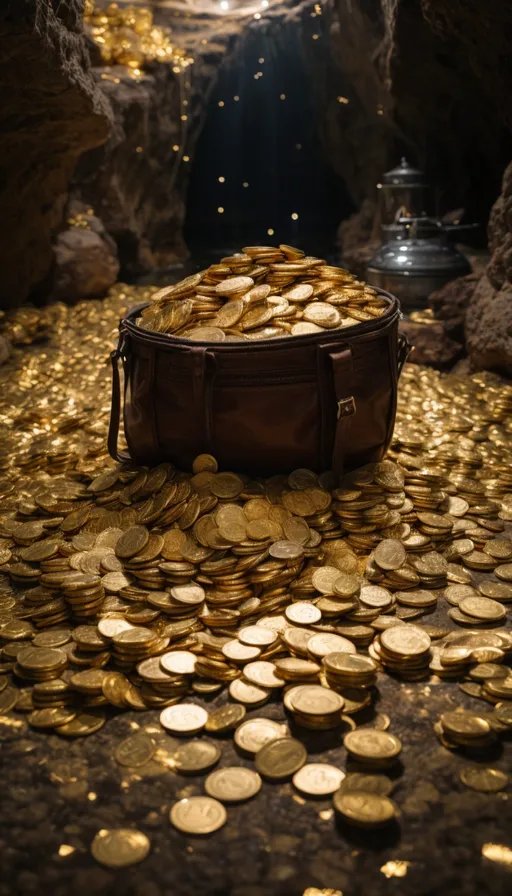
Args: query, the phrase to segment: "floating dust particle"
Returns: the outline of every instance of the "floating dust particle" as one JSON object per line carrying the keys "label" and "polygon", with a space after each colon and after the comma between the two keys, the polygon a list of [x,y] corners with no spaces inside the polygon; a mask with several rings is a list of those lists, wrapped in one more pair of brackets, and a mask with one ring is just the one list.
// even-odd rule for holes
{"label": "floating dust particle", "polygon": [[489,860],[503,865],[512,871],[512,849],[505,845],[489,842],[483,844],[481,851],[483,857]]}
{"label": "floating dust particle", "polygon": [[70,855],[75,852],[76,848],[70,845],[66,844],[61,844],[58,851],[58,856],[65,857]]}
{"label": "floating dust particle", "polygon": [[381,866],[380,870],[388,879],[394,877],[402,878],[406,876],[410,862],[401,860],[391,860]]}

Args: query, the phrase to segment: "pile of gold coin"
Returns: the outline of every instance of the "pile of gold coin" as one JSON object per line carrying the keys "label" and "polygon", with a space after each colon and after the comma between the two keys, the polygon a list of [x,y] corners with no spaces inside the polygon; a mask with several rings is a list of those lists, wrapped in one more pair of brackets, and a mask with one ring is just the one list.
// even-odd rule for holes
{"label": "pile of gold coin", "polygon": [[[183,776],[207,771],[204,794],[174,805],[169,819],[183,832],[209,833],[226,824],[230,804],[254,797],[270,782],[290,780],[299,793],[310,797],[329,796],[342,823],[369,826],[391,823],[399,817],[387,771],[397,772],[401,745],[387,716],[376,712],[377,686],[385,674],[407,682],[445,679],[455,696],[434,726],[444,747],[480,762],[460,772],[463,785],[492,794],[508,786],[505,773],[481,765],[489,747],[512,730],[512,634],[506,624],[512,600],[512,390],[488,373],[461,378],[407,365],[401,382],[396,430],[388,459],[351,473],[336,485],[330,475],[301,470],[263,481],[217,469],[215,458],[202,454],[187,474],[166,463],[154,469],[118,466],[106,455],[105,440],[111,388],[105,359],[125,307],[151,297],[152,291],[118,286],[106,301],[45,308],[44,320],[49,339],[16,350],[1,370],[0,417],[4,426],[0,486],[0,713],[22,713],[33,728],[72,738],[94,733],[106,722],[109,710],[158,710],[162,732],[184,740],[171,757],[172,767]],[[99,862],[114,867],[143,859],[150,847],[140,832],[122,829],[99,832],[92,849]],[[122,767],[142,768],[159,753],[149,737],[142,735],[116,746],[115,757]],[[341,765],[309,762],[300,731],[308,742],[323,730],[339,738]],[[222,760],[222,736],[229,735],[253,767],[214,767]],[[284,708],[278,720],[266,718],[258,709],[277,696]],[[4,328],[15,333],[26,318],[22,310],[6,316]],[[216,693],[221,704],[208,709],[202,698]],[[468,697],[478,702],[471,712],[461,709]]]}
{"label": "pile of gold coin", "polygon": [[143,311],[138,323],[145,329],[203,342],[233,342],[305,335],[353,326],[360,322],[369,321],[382,315],[389,305],[373,288],[358,280],[346,270],[328,264],[322,259],[307,255],[301,250],[285,245],[277,247],[254,246],[244,248],[242,252],[225,258],[205,270],[190,276],[175,285],[161,289],[152,296],[152,304]]}

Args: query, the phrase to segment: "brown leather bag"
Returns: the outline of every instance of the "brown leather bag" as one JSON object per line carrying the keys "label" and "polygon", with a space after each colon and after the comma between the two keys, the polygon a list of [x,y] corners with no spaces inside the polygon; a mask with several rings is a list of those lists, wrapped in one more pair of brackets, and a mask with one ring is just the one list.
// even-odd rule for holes
{"label": "brown leather bag", "polygon": [[[400,311],[396,298],[380,290],[390,304],[382,316],[345,328],[291,338],[208,344],[145,330],[135,324],[143,306],[132,311],[120,323],[119,347],[112,353],[113,377],[112,406],[108,446],[113,459],[150,465],[169,460],[182,470],[190,470],[193,459],[202,452],[215,455],[220,469],[244,472],[251,475],[270,475],[305,468],[318,472],[332,469],[338,477],[342,472],[382,458],[391,439],[395,419],[398,377],[410,349],[405,337],[397,335]],[[124,367],[124,428],[129,454],[118,450],[118,436],[121,401],[119,359]]]}

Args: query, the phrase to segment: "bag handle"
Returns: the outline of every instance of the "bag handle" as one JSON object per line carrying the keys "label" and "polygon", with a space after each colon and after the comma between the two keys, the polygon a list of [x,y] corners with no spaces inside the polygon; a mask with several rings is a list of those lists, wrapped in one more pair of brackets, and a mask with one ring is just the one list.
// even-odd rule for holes
{"label": "bag handle", "polygon": [[398,362],[398,367],[397,380],[400,376],[404,366],[414,348],[414,347],[405,334],[400,332],[398,336],[398,354],[397,358]]}
{"label": "bag handle", "polygon": [[110,353],[112,368],[112,393],[111,410],[107,442],[108,450],[111,456],[120,463],[131,462],[130,454],[120,451],[118,447],[118,441],[121,407],[121,396],[119,366],[119,359],[121,359],[124,367],[125,353],[124,354],[125,341],[123,332],[121,330],[117,348]]}

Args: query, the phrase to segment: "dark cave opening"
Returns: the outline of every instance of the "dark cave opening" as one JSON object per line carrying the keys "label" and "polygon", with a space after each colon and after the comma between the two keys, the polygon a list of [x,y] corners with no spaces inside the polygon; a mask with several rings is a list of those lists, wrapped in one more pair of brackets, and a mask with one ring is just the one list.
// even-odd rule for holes
{"label": "dark cave opening", "polygon": [[206,249],[213,254],[251,244],[295,243],[312,252],[330,255],[335,251],[336,232],[340,222],[355,210],[344,183],[326,162],[319,137],[318,112],[297,27],[286,26],[276,39],[261,29],[251,29],[240,53],[222,69],[210,101],[203,129],[198,142],[188,190],[185,239],[192,252],[203,254]]}

